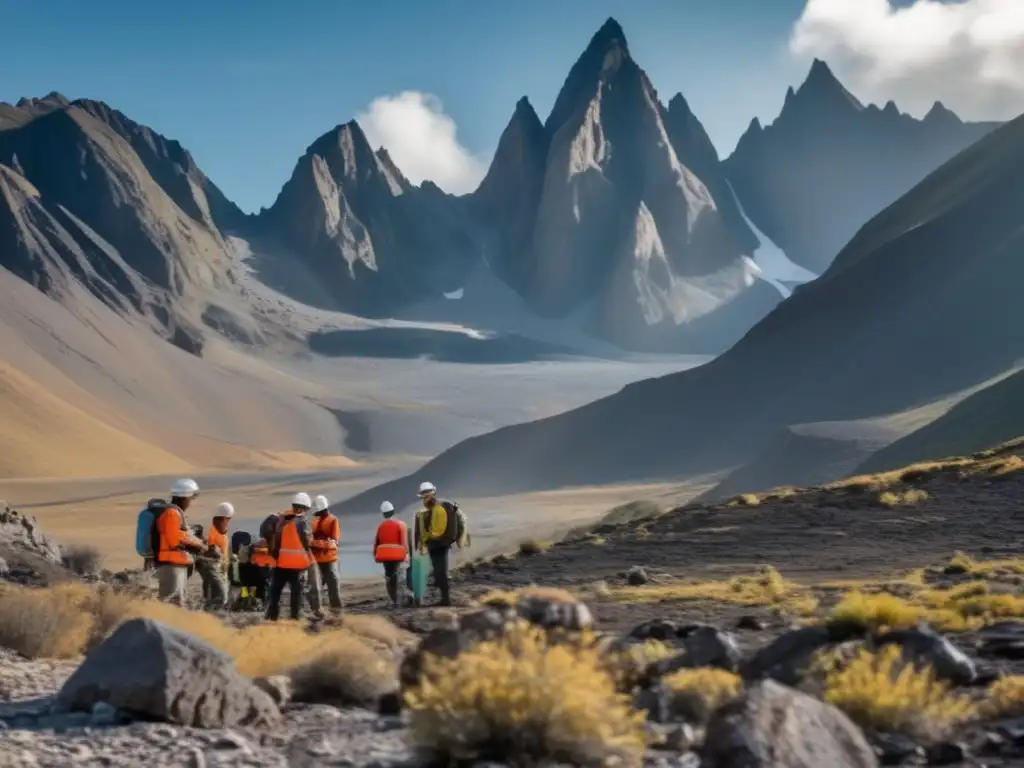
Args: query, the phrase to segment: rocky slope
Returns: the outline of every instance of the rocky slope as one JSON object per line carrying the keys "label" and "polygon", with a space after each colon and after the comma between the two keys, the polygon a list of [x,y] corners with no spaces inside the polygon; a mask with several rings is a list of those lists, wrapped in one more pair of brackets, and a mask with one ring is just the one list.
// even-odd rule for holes
{"label": "rocky slope", "polygon": [[179,146],[100,103],[85,100],[69,102],[57,93],[42,100],[19,102],[19,107],[7,108],[0,139],[0,265],[57,300],[68,293],[72,282],[81,284],[119,314],[137,318],[189,352],[200,353],[202,346],[199,318],[206,293],[231,285],[231,258],[218,226],[238,222],[240,215]]}
{"label": "rocky slope", "polygon": [[825,63],[816,59],[805,82],[796,91],[789,89],[780,116],[770,125],[764,126],[755,118],[732,155],[724,161],[724,169],[752,222],[795,262],[820,275],[843,246],[873,216],[910,189],[933,170],[992,130],[995,123],[965,123],[938,102],[921,121],[901,112],[892,101],[883,108],[863,104],[841,84]]}
{"label": "rocky slope", "polygon": [[526,99],[520,101],[503,135],[488,173],[472,201],[483,222],[497,234],[488,251],[488,262],[541,314],[560,317],[583,311],[593,331],[628,348],[685,347],[725,348],[778,301],[778,294],[755,280],[749,258],[758,243],[737,210],[712,144],[680,95],[665,108],[644,71],[633,60],[621,26],[609,18],[571,70],[544,124]]}
{"label": "rocky slope", "polygon": [[[1024,242],[1016,212],[1024,194],[1024,117],[996,130],[952,160],[870,222],[840,254],[824,276],[799,290],[724,355],[697,369],[627,386],[622,392],[554,418],[499,430],[455,446],[415,473],[455,492],[481,494],[572,485],[682,477],[734,467],[759,454],[782,427],[792,424],[850,420],[899,412],[982,383],[1014,366],[1019,356],[1019,329],[1024,318],[1016,284],[1024,275],[1017,253]],[[369,493],[382,499],[399,491],[389,485]],[[776,483],[788,482],[781,472]]]}

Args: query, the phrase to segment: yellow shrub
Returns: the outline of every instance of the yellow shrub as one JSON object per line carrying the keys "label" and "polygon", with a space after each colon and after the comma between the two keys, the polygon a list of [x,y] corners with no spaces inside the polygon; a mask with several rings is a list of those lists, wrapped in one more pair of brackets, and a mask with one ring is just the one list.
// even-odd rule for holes
{"label": "yellow shrub", "polygon": [[1024,716],[1024,675],[1015,675],[1002,678],[990,685],[983,708],[986,715],[994,717],[1019,717]]}
{"label": "yellow shrub", "polygon": [[826,677],[825,700],[843,710],[862,727],[905,733],[924,739],[942,738],[955,724],[974,718],[978,709],[970,698],[952,693],[948,685],[935,679],[931,668],[920,670],[902,661],[900,647],[889,644],[876,654],[862,649],[849,664],[833,671]]}
{"label": "yellow shrub", "polygon": [[939,608],[931,609],[925,606],[912,603],[888,593],[868,594],[856,590],[845,596],[833,609],[829,619],[829,623],[848,624],[866,629],[897,628],[905,628],[913,626],[922,621],[926,621],[941,629],[952,630],[965,629],[965,623],[962,617],[954,611]]}
{"label": "yellow shrub", "polygon": [[807,588],[784,579],[774,567],[766,566],[753,575],[736,577],[732,579],[700,582],[690,582],[632,587],[622,587],[610,590],[610,596],[618,600],[647,603],[653,602],[702,600],[748,606],[777,605],[794,612],[813,610],[814,606],[806,599],[811,595]]}
{"label": "yellow shrub", "polygon": [[602,669],[599,651],[592,647],[549,644],[543,632],[520,621],[500,640],[483,642],[454,659],[427,658],[420,686],[406,693],[412,737],[417,744],[447,760],[476,759],[518,759],[586,764],[606,764],[617,760],[619,765],[640,766],[645,744],[644,716],[632,710],[627,697],[616,692],[613,678]]}
{"label": "yellow shrub", "polygon": [[514,606],[521,600],[533,598],[548,600],[555,603],[574,603],[578,602],[577,598],[569,591],[561,588],[533,586],[512,590],[494,590],[485,594],[478,601],[481,605],[496,606]]}
{"label": "yellow shrub", "polygon": [[698,722],[705,722],[714,711],[738,697],[742,689],[742,681],[740,677],[725,670],[710,668],[681,669],[664,678],[662,683],[673,692],[673,702],[672,707],[675,712]]}
{"label": "yellow shrub", "polygon": [[905,491],[883,491],[876,496],[877,502],[883,506],[889,507],[906,506],[911,506],[925,501],[929,498],[929,494],[925,491],[918,489],[910,489]]}

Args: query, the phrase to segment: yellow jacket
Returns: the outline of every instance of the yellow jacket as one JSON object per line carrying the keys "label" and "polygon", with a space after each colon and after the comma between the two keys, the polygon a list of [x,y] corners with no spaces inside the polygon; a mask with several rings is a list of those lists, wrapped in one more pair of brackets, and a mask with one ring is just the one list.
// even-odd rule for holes
{"label": "yellow jacket", "polygon": [[[443,538],[447,530],[448,525],[447,516],[447,511],[441,503],[435,502],[431,510],[421,509],[417,512],[416,523],[416,548],[421,552],[425,551],[429,542]],[[426,524],[426,518],[429,510],[430,516],[430,526],[428,531]]]}

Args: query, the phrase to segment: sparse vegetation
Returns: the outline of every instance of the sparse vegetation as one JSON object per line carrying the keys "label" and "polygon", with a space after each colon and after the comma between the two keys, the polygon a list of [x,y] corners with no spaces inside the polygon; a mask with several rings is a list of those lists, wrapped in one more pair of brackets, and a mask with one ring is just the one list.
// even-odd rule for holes
{"label": "sparse vegetation", "polygon": [[912,488],[904,491],[881,491],[876,497],[876,502],[882,506],[888,507],[909,506],[913,506],[929,499],[929,495],[926,491],[919,489]]}
{"label": "sparse vegetation", "polygon": [[831,623],[856,625],[865,629],[906,628],[923,621],[945,631],[963,631],[1004,619],[1024,617],[1024,597],[1005,593],[993,594],[988,584],[983,582],[972,582],[947,589],[927,589],[920,586],[905,599],[885,592],[870,594],[857,589],[845,595],[833,609],[829,617]]}
{"label": "sparse vegetation", "polygon": [[578,602],[577,598],[569,591],[561,588],[551,587],[531,586],[512,590],[493,590],[482,596],[478,601],[481,605],[494,606],[514,606],[521,600],[533,598],[546,600],[557,603],[573,603]]}
{"label": "sparse vegetation", "polygon": [[807,587],[785,580],[775,568],[767,565],[754,575],[737,577],[725,580],[694,582],[687,581],[665,584],[610,589],[610,597],[617,600],[643,602],[688,601],[702,600],[749,606],[776,606],[785,611],[802,615],[806,612],[813,612],[817,604]]}
{"label": "sparse vegetation", "polygon": [[663,679],[663,684],[672,691],[672,707],[674,712],[700,724],[706,722],[712,713],[739,696],[742,689],[742,680],[738,675],[724,670],[712,668],[681,669]]}
{"label": "sparse vegetation", "polygon": [[978,708],[969,697],[953,693],[947,684],[936,680],[931,668],[919,669],[902,661],[900,647],[889,645],[877,653],[861,650],[849,664],[835,668],[826,678],[825,700],[840,708],[861,726],[889,732],[901,732],[923,740],[937,740],[946,735],[952,727],[976,716]]}
{"label": "sparse vegetation", "polygon": [[343,630],[331,633],[327,636],[328,642],[310,660],[300,664],[290,671],[293,690],[293,697],[296,701],[342,705],[364,705],[377,702],[381,694],[395,687],[395,673],[393,667],[383,658],[352,632]]}
{"label": "sparse vegetation", "polygon": [[80,576],[98,575],[102,568],[102,555],[96,547],[83,545],[76,545],[62,548],[61,553],[63,565],[72,572]]}
{"label": "sparse vegetation", "polygon": [[[82,584],[63,584],[43,589],[12,587],[0,591],[0,646],[9,648],[28,658],[76,658],[106,638],[119,624],[131,618],[149,618],[189,633],[232,656],[240,672],[252,676],[285,674],[323,656],[322,667],[335,669],[333,680],[340,680],[342,658],[351,658],[354,667],[372,667],[367,660],[380,657],[369,643],[397,644],[400,630],[395,627],[389,632],[372,616],[369,621],[347,619],[343,627],[314,634],[306,632],[298,622],[277,622],[235,629],[211,614],[187,610],[154,600],[133,598],[106,588],[95,588]],[[353,681],[361,673],[353,669]]]}
{"label": "sparse vegetation", "polygon": [[519,542],[518,549],[520,555],[529,556],[540,554],[544,552],[552,546],[553,542],[549,541],[542,541],[534,539],[526,539]]}
{"label": "sparse vegetation", "polygon": [[615,507],[602,517],[599,524],[609,524],[616,525],[631,522],[638,522],[653,519],[663,514],[665,510],[662,506],[650,501],[640,500],[623,504]]}
{"label": "sparse vegetation", "polygon": [[415,743],[448,761],[497,759],[518,761],[639,766],[645,745],[644,716],[631,708],[628,697],[617,692],[613,678],[603,669],[597,649],[583,645],[550,644],[543,631],[519,622],[500,640],[480,643],[455,659],[428,658],[420,687],[406,692],[406,702],[411,711],[410,725]]}
{"label": "sparse vegetation", "polygon": [[727,506],[733,507],[740,506],[750,507],[759,506],[762,500],[755,494],[751,493],[745,493],[734,497],[727,502]]}
{"label": "sparse vegetation", "polygon": [[1024,675],[1013,675],[999,679],[990,686],[983,707],[983,711],[986,715],[994,717],[1024,717]]}

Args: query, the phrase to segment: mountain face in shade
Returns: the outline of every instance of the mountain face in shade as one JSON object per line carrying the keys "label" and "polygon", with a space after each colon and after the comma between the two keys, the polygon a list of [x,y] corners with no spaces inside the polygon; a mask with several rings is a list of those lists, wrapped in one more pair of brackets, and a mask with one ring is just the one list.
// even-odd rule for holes
{"label": "mountain face in shade", "polygon": [[795,262],[820,275],[864,223],[909,190],[933,170],[992,130],[996,123],[965,123],[938,102],[921,121],[901,113],[892,101],[883,108],[862,104],[840,83],[825,63],[815,60],[802,87],[787,92],[783,109],[775,122],[765,128],[755,118],[724,165],[726,174],[751,221]]}
{"label": "mountain face in shade", "polygon": [[759,244],[736,207],[712,144],[681,96],[664,106],[646,75],[632,59],[621,26],[609,18],[570,71],[543,126],[527,100],[519,101],[484,181],[472,198],[482,223],[497,234],[487,251],[490,264],[541,314],[558,318],[583,311],[594,332],[627,348],[700,348],[718,350],[728,346],[778,301],[779,295],[756,279],[749,257]]}
{"label": "mountain face in shade", "polygon": [[[460,443],[418,470],[415,477],[428,477],[449,493],[477,496],[600,483],[676,480],[741,466],[762,454],[783,430],[792,425],[845,422],[900,413],[938,401],[1014,370],[1020,360],[1024,306],[1019,293],[1024,280],[1024,234],[1020,214],[1024,207],[1024,121],[1024,116],[995,130],[945,164],[860,229],[821,278],[809,283],[780,305],[725,354],[697,369],[629,385],[620,392],[562,415],[504,429]],[[415,481],[409,477],[367,492],[367,497],[384,498]],[[786,477],[762,478],[765,486],[787,483]],[[370,503],[358,496],[350,505]]]}
{"label": "mountain face in shade", "polygon": [[257,225],[262,232],[283,244],[299,259],[304,260],[329,287],[343,309],[371,316],[385,316],[418,298],[457,288],[461,275],[480,252],[464,202],[443,192],[430,181],[416,188],[401,173],[385,150],[374,152],[360,126],[354,120],[321,136],[306,150],[272,207],[260,214]]}
{"label": "mountain face in shade", "polygon": [[197,168],[190,155],[177,144],[134,122],[102,103],[84,100],[71,102],[56,93],[40,100],[21,100],[16,106],[2,105],[0,129],[0,264],[56,299],[67,292],[72,282],[79,282],[119,313],[139,317],[164,336],[195,352],[199,345],[196,328],[204,292],[231,283],[231,257],[218,227],[239,223],[243,216]]}

